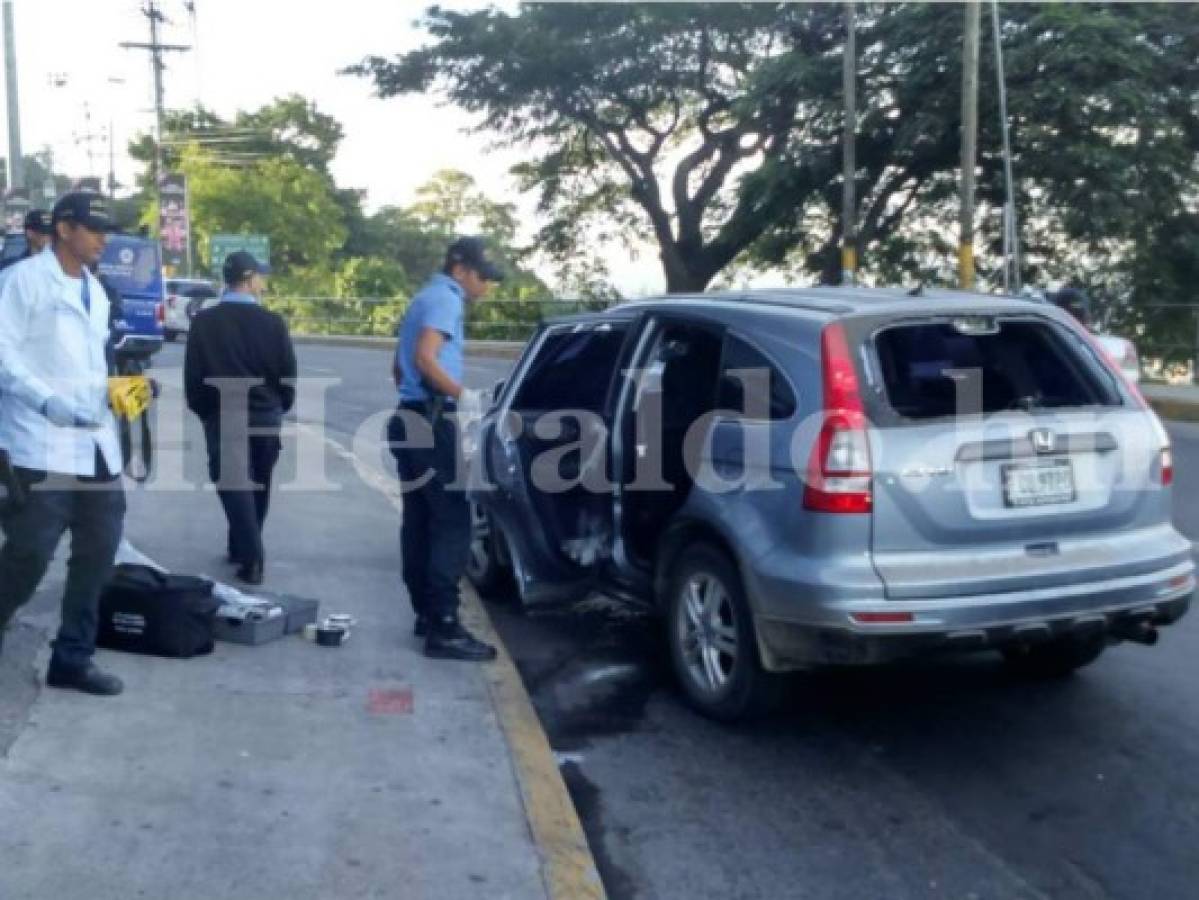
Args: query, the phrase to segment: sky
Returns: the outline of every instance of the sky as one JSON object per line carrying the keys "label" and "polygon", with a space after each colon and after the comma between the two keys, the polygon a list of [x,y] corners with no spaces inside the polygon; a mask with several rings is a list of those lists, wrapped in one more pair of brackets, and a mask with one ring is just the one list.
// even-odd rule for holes
{"label": "sky", "polygon": [[[320,110],[340,120],[346,136],[332,170],[340,186],[366,189],[368,209],[411,202],[416,188],[440,168],[456,168],[471,174],[490,197],[517,203],[526,235],[536,226],[532,198],[520,196],[506,170],[521,159],[517,152],[490,150],[486,137],[465,135],[472,117],[431,97],[374,98],[370,80],[336,74],[369,54],[389,56],[420,45],[426,37],[414,23],[428,3],[411,0],[341,0],[321,4],[278,0],[195,0],[196,17],[191,19],[182,0],[159,0],[169,21],[161,36],[164,42],[192,46],[191,52],[170,55],[164,83],[167,107],[192,107],[197,101],[229,118],[240,109],[254,109],[293,92],[315,100]],[[27,156],[49,147],[57,170],[73,176],[108,176],[110,128],[115,135],[117,181],[129,183],[136,169],[124,150],[132,136],[153,129],[153,84],[148,53],[119,47],[122,41],[148,42],[149,26],[136,0],[14,0],[23,149]],[[662,290],[661,276],[653,256],[632,260],[623,252],[608,261],[616,284],[630,296]],[[482,5],[461,0],[440,0],[443,7],[468,8]]]}

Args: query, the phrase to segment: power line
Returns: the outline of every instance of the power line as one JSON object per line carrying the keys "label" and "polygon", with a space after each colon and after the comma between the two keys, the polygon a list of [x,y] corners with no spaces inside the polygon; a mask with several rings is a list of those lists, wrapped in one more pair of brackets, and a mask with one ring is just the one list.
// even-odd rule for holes
{"label": "power line", "polygon": [[167,21],[158,7],[157,0],[146,0],[146,4],[140,11],[148,19],[150,27],[150,43],[124,42],[120,45],[126,49],[146,50],[150,52],[155,94],[156,133],[156,151],[154,161],[154,181],[156,185],[161,178],[162,166],[162,142],[164,135],[165,106],[163,78],[166,66],[162,58],[166,52],[186,52],[192,48],[185,45],[164,44],[160,40],[159,26]]}

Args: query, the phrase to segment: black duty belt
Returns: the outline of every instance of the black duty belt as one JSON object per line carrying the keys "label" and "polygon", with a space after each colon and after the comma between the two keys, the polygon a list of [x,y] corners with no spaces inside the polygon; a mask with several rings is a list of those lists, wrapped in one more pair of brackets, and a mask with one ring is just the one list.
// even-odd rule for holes
{"label": "black duty belt", "polygon": [[439,397],[429,401],[402,401],[399,405],[400,409],[414,411],[431,420],[439,419],[443,414],[455,412],[457,407],[455,402],[445,397]]}

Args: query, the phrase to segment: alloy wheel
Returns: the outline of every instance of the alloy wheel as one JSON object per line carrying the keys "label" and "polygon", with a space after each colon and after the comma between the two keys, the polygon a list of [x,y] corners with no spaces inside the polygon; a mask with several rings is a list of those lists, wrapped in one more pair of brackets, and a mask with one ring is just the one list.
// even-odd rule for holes
{"label": "alloy wheel", "polygon": [[694,685],[710,696],[721,695],[728,690],[736,668],[740,647],[732,598],[722,582],[711,574],[695,573],[682,585],[681,614],[677,618],[678,637],[687,671]]}

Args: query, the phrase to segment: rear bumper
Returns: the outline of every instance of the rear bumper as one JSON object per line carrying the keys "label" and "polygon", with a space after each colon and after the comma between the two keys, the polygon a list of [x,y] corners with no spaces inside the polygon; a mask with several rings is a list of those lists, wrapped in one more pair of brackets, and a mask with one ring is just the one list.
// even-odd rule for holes
{"label": "rear bumper", "polygon": [[[1151,574],[1019,593],[929,600],[879,601],[834,601],[802,606],[803,620],[758,616],[756,622],[764,666],[773,672],[823,665],[871,665],[923,653],[994,648],[1007,644],[1045,640],[1062,635],[1104,632],[1114,637],[1135,621],[1163,627],[1179,620],[1187,611],[1196,588],[1193,563],[1189,561]],[[912,622],[889,624],[862,624],[853,617],[866,613],[911,613]]]}

